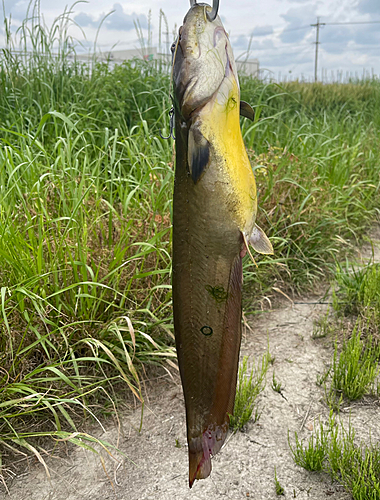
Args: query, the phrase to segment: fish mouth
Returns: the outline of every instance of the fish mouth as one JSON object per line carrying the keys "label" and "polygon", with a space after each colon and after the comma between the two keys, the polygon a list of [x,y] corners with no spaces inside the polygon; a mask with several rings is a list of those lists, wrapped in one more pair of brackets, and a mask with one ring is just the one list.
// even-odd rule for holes
{"label": "fish mouth", "polygon": [[202,80],[196,75],[189,78],[186,85],[180,84],[176,86],[176,95],[179,109],[183,118],[187,121],[192,118],[193,115],[200,111],[206,104],[215,99],[225,79],[229,77],[234,72],[228,52],[227,47],[227,40],[225,46],[225,51],[226,61],[224,69],[224,73],[221,73],[221,77],[214,87],[213,91],[205,94],[199,93],[196,96],[198,88],[202,85]]}
{"label": "fish mouth", "polygon": [[179,34],[176,45],[173,46],[173,81],[175,90],[176,106],[183,118],[187,121],[195,111],[201,108],[215,97],[222,84],[228,70],[231,65],[229,54],[231,50],[229,45],[228,36],[218,16],[213,22],[206,20],[205,10],[208,4],[195,4],[189,11],[185,17],[183,26],[179,29]]}

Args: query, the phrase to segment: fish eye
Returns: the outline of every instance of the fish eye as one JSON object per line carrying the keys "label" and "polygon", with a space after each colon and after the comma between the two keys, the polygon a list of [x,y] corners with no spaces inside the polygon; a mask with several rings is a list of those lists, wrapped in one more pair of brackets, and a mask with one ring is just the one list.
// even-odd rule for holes
{"label": "fish eye", "polygon": [[170,49],[172,53],[174,53],[176,46],[176,42],[175,42],[171,45],[171,49]]}

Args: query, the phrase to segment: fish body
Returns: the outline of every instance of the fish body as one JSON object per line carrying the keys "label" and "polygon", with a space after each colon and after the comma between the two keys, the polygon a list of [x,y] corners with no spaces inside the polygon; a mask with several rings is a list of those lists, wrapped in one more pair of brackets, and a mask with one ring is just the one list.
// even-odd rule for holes
{"label": "fish body", "polygon": [[233,413],[241,335],[242,259],[246,252],[247,242],[253,233],[267,254],[272,252],[269,240],[255,224],[257,201],[255,178],[245,148],[240,127],[240,92],[236,68],[228,37],[218,16],[212,23],[206,17],[206,4],[195,4],[185,17],[173,58],[173,73],[176,133],[176,164],[173,203],[173,273],[172,277],[174,324],[178,359],[185,400],[189,451],[189,483],[191,487],[195,479],[205,478],[211,473],[211,456],[219,451],[226,437],[229,424],[229,415]]}

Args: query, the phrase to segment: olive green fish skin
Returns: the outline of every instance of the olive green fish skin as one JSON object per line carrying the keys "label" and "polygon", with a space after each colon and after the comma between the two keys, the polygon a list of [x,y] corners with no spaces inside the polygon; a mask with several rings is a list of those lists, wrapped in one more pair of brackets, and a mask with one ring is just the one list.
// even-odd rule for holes
{"label": "olive green fish skin", "polygon": [[211,456],[219,451],[227,435],[230,415],[233,411],[237,379],[241,332],[242,259],[248,249],[248,241],[258,253],[273,254],[272,245],[265,234],[255,223],[257,208],[257,190],[254,176],[241,133],[240,113],[253,120],[255,111],[246,103],[241,102],[237,70],[228,36],[218,16],[211,22],[206,14],[212,9],[205,4],[194,4],[185,17],[173,55],[173,76],[176,134],[176,165],[173,202],[173,267],[172,282],[174,323],[178,360],[185,400],[189,451],[189,482],[190,488],[195,480],[205,478],[211,473]]}
{"label": "olive green fish skin", "polygon": [[[176,166],[173,205],[173,275],[172,279],[174,319],[177,353],[185,400],[190,461],[190,484],[194,479],[204,451],[202,437],[211,425],[213,433],[208,446],[213,455],[221,448],[228,428],[228,416],[233,410],[241,335],[241,288],[242,280],[241,261],[242,237],[224,202],[223,172],[219,169],[212,152],[209,164],[198,182],[194,183],[187,164],[187,125],[177,112],[176,119]],[[208,475],[212,466],[206,463],[203,475]],[[212,293],[216,288],[218,295]]]}
{"label": "olive green fish skin", "polygon": [[174,56],[173,70],[176,134],[176,165],[173,200],[173,273],[172,278],[174,323],[178,360],[186,406],[187,436],[189,447],[189,484],[208,476],[211,470],[211,456],[219,451],[225,439],[229,424],[229,415],[233,412],[241,337],[242,258],[245,252],[246,238],[253,230],[257,205],[255,181],[241,135],[239,118],[240,98],[236,69],[227,35],[218,16],[213,23],[207,21],[205,4],[196,4],[186,15]]}

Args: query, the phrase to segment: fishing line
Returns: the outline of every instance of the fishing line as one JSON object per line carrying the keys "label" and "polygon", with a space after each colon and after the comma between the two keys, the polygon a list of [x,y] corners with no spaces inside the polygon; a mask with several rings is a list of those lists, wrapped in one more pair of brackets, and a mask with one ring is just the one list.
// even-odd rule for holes
{"label": "fishing line", "polygon": [[[179,43],[180,39],[180,32],[175,43],[175,48],[173,53],[169,87],[169,95],[173,103],[172,107],[169,112],[169,125],[170,129],[169,132],[169,136],[166,137],[162,135],[162,131],[159,132],[160,137],[166,140],[172,137],[175,141],[174,131],[175,125],[175,120],[174,116],[175,112],[174,105],[174,100],[172,95],[173,77],[174,66],[176,58]],[[205,5],[204,9],[204,13],[205,21],[213,22],[218,14],[219,6],[219,0],[213,0],[213,4],[212,9],[210,14],[206,11],[209,6]],[[190,5],[192,9],[197,3],[196,0],[190,0]]]}
{"label": "fishing line", "polygon": [[170,76],[169,89],[169,95],[172,101],[172,106],[169,112],[169,126],[170,128],[168,137],[163,136],[162,131],[158,131],[161,138],[166,140],[171,138],[174,140],[176,139],[174,133],[175,123],[175,119],[174,115],[175,113],[174,104],[174,100],[172,95],[173,77],[174,65],[177,53],[179,43],[180,33],[175,42],[175,48],[173,54],[172,60],[172,64]]}

